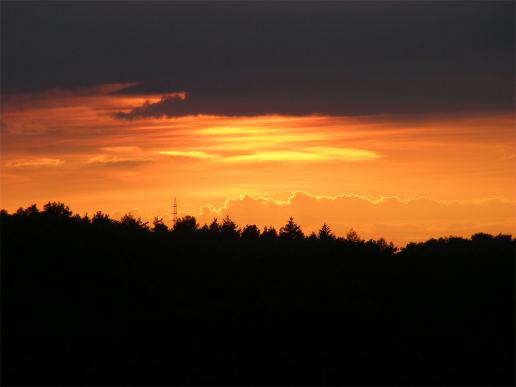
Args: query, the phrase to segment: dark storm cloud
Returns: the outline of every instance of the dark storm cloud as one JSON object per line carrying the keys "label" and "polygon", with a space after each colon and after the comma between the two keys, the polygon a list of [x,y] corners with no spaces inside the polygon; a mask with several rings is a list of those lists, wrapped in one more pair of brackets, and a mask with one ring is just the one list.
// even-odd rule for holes
{"label": "dark storm cloud", "polygon": [[172,92],[186,91],[189,97],[186,101],[166,100],[129,112],[134,118],[147,116],[197,114],[250,115],[268,113],[295,114],[354,114],[484,110],[512,110],[514,102],[514,2],[370,2],[236,3],[220,2],[202,3],[76,2],[2,3],[2,93],[39,90],[59,87],[70,88],[113,82],[140,82],[122,93],[161,93],[165,96]]}
{"label": "dark storm cloud", "polygon": [[178,105],[185,102],[179,97],[174,95],[162,97],[159,102],[152,103],[146,102],[141,106],[133,109],[129,112],[117,112],[113,114],[113,117],[121,120],[131,120],[141,118],[151,118],[149,117],[158,118],[164,116],[172,116],[174,111],[179,111]]}

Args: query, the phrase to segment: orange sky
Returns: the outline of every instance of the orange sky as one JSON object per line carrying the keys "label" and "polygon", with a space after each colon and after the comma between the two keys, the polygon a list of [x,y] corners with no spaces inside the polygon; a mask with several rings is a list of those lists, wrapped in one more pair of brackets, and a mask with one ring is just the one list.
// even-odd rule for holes
{"label": "orange sky", "polygon": [[[127,111],[145,102],[158,100],[162,95],[122,96],[109,93],[122,85],[105,85],[71,92],[58,91],[7,96],[2,103],[1,156],[1,207],[12,211],[35,202],[41,205],[50,200],[61,200],[81,214],[101,210],[116,216],[132,210],[147,219],[157,214],[169,221],[172,197],[177,197],[182,214],[189,213],[205,220],[228,213],[240,224],[249,223],[281,225],[290,214],[298,218],[305,231],[310,231],[326,221],[341,234],[352,226],[367,238],[382,236],[399,243],[414,239],[451,234],[468,235],[474,231],[515,232],[515,159],[514,116],[510,114],[470,114],[336,117],[320,116],[293,117],[281,116],[233,117],[198,116],[124,121],[113,118],[114,111]],[[387,215],[386,203],[397,203],[396,211]],[[363,217],[355,210],[364,204]]]}

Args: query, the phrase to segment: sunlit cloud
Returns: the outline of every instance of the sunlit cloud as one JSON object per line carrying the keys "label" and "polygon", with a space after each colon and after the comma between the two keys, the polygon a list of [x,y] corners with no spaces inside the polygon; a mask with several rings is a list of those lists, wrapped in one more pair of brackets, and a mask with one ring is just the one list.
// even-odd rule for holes
{"label": "sunlit cloud", "polygon": [[6,161],[5,166],[11,168],[29,168],[50,167],[56,167],[61,165],[65,162],[61,159],[49,158],[27,158],[23,159],[17,159]]}
{"label": "sunlit cloud", "polygon": [[124,164],[135,164],[149,162],[154,160],[154,158],[137,146],[114,146],[110,147],[102,147],[98,149],[104,153],[89,158],[86,162],[88,164],[103,164],[107,165]]}
{"label": "sunlit cloud", "polygon": [[162,155],[206,159],[236,163],[260,162],[283,161],[293,161],[297,162],[312,161],[338,160],[343,161],[352,161],[369,160],[378,158],[381,156],[375,152],[359,149],[332,148],[330,147],[312,147],[310,148],[302,148],[298,151],[283,150],[267,151],[261,151],[253,153],[233,155],[225,155],[213,154],[197,150],[186,151],[174,150],[159,151],[158,153]]}
{"label": "sunlit cloud", "polygon": [[140,152],[142,148],[135,146],[113,146],[111,147],[101,147],[100,149],[101,151],[110,152],[123,153]]}
{"label": "sunlit cloud", "polygon": [[265,151],[248,154],[225,157],[225,160],[231,162],[250,162],[285,161],[296,161],[300,162],[307,161],[325,161],[329,160],[342,161],[358,161],[375,159],[381,157],[376,153],[371,151],[359,149],[331,148],[332,147],[314,147],[310,148],[302,148],[298,151],[281,150],[279,151]]}
{"label": "sunlit cloud", "polygon": [[199,130],[199,134],[212,135],[245,135],[262,133],[265,131],[263,128],[255,127],[244,126],[228,127],[224,126],[222,127],[212,127],[206,128]]}
{"label": "sunlit cloud", "polygon": [[217,155],[195,150],[190,151],[172,150],[166,150],[162,151],[157,152],[162,155],[170,156],[183,157],[195,158],[204,159],[220,159],[221,157]]}
{"label": "sunlit cloud", "polygon": [[268,197],[258,197],[247,195],[227,198],[223,206],[219,207],[208,205],[202,207],[198,216],[201,223],[209,223],[215,218],[220,219],[228,215],[239,224],[256,224],[262,227],[271,225],[277,228],[283,226],[291,215],[307,233],[318,230],[325,221],[340,235],[344,235],[351,227],[359,232],[362,237],[377,239],[383,237],[393,241],[400,245],[412,241],[422,240],[427,238],[454,235],[467,237],[476,232],[490,232],[496,234],[502,232],[516,232],[516,202],[497,198],[490,198],[475,200],[439,200],[429,197],[415,197],[402,199],[397,197],[382,197],[375,199],[360,195],[346,194],[333,196],[315,195],[303,192],[295,192],[286,200],[278,200]]}
{"label": "sunlit cloud", "polygon": [[153,160],[149,158],[137,157],[123,157],[112,155],[100,154],[102,155],[95,156],[87,160],[87,164],[121,164],[142,163],[151,161]]}

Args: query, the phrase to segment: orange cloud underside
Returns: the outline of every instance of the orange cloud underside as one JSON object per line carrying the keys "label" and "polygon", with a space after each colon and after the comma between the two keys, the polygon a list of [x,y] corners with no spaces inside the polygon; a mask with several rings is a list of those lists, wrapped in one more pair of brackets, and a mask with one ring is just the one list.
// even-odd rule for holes
{"label": "orange cloud underside", "polygon": [[222,207],[203,206],[199,218],[202,223],[208,223],[214,218],[221,219],[227,215],[241,225],[254,223],[262,227],[270,225],[277,227],[283,226],[288,217],[294,215],[298,223],[302,225],[305,232],[316,232],[321,226],[321,218],[339,235],[343,236],[351,227],[361,235],[372,239],[386,238],[400,245],[412,241],[425,240],[431,237],[454,235],[469,236],[480,230],[496,234],[503,230],[514,233],[516,229],[514,221],[516,214],[516,204],[512,201],[497,199],[488,199],[468,201],[441,201],[426,197],[403,199],[396,197],[385,197],[375,200],[357,195],[317,196],[302,192],[295,192],[285,201],[278,201],[270,198],[243,196],[227,199]]}
{"label": "orange cloud underside", "polygon": [[[72,93],[57,92],[9,97],[2,102],[1,183],[1,206],[10,210],[33,202],[42,203],[48,200],[63,200],[79,213],[90,212],[98,209],[112,213],[139,208],[144,214],[168,214],[172,197],[178,197],[181,212],[199,214],[199,208],[207,204],[221,206],[227,197],[245,194],[280,199],[289,197],[291,192],[303,191],[318,195],[358,194],[371,198],[394,196],[403,198],[425,196],[441,199],[466,200],[492,198],[514,201],[514,119],[512,115],[466,115],[340,117],[313,116],[289,117],[276,115],[253,117],[223,117],[203,116],[123,121],[113,119],[112,112],[127,111],[147,101],[158,101],[161,95],[119,96],[108,93],[123,85],[106,86]],[[514,213],[507,221],[478,220],[478,224],[498,224],[501,232],[514,232]],[[302,211],[316,217],[314,223],[328,221],[308,204]],[[246,222],[261,215],[250,208]],[[440,227],[437,221],[426,228]]]}

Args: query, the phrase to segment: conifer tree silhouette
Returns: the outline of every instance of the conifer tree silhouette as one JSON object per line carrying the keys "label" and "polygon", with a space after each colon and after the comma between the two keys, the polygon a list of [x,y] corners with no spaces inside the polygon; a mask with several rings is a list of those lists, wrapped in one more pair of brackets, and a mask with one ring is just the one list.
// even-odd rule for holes
{"label": "conifer tree silhouette", "polygon": [[324,241],[330,240],[334,240],[335,238],[335,236],[328,225],[325,222],[318,232],[318,238],[321,240],[326,240]]}
{"label": "conifer tree silhouette", "polygon": [[304,234],[301,229],[301,226],[295,223],[293,217],[290,217],[286,225],[281,228],[279,233],[279,237],[282,239],[289,240],[299,240],[304,238]]}

